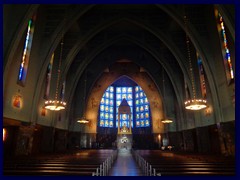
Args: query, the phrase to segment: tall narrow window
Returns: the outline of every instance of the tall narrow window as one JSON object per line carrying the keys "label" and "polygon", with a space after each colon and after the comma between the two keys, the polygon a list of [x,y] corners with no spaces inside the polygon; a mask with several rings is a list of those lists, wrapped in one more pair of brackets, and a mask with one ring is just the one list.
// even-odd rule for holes
{"label": "tall narrow window", "polygon": [[197,51],[196,55],[197,53],[198,68],[199,70],[200,82],[202,97],[205,98],[206,98],[206,88],[205,75],[203,66],[201,57],[200,56]]}
{"label": "tall narrow window", "polygon": [[144,92],[140,86],[136,86],[135,89],[135,96],[136,102],[135,100],[136,110],[136,127],[146,127],[150,126],[149,119],[149,103],[145,93]]}
{"label": "tall narrow window", "polygon": [[66,82],[64,79],[64,82],[62,84],[60,94],[60,100],[63,101],[64,101],[65,90],[65,86]]}
{"label": "tall narrow window", "polygon": [[22,57],[20,66],[18,76],[18,84],[22,85],[23,87],[25,84],[27,73],[28,67],[30,54],[32,43],[33,35],[34,31],[34,27],[33,23],[35,19],[35,15],[33,18],[28,21],[27,32],[25,40],[25,42]]}
{"label": "tall narrow window", "polygon": [[114,88],[113,86],[109,86],[105,92],[101,100],[100,105],[100,122],[99,126],[102,127],[113,127],[114,113]]}
{"label": "tall narrow window", "polygon": [[186,78],[184,78],[184,88],[186,99],[190,99],[191,98],[190,93],[190,92],[187,82]]}
{"label": "tall narrow window", "polygon": [[[132,91],[133,93],[132,87],[116,87],[116,119],[118,119],[118,110],[119,106],[124,98],[126,99],[129,106],[130,106],[131,112],[131,119],[133,116],[133,102]],[[122,127],[125,123],[128,128],[129,126],[129,116],[126,114],[120,114],[120,127]],[[118,127],[118,123],[116,120],[116,127]],[[133,123],[131,124],[132,126],[133,128]]]}
{"label": "tall narrow window", "polygon": [[216,14],[218,22],[218,27],[220,34],[222,46],[224,63],[226,75],[228,82],[229,82],[234,79],[234,74],[232,64],[231,58],[228,45],[227,37],[225,29],[226,28],[224,22],[222,15],[216,10]]}
{"label": "tall narrow window", "polygon": [[49,98],[50,88],[51,77],[53,64],[54,56],[54,52],[51,57],[51,59],[48,65],[46,75],[46,84],[45,89],[44,98],[47,99]]}

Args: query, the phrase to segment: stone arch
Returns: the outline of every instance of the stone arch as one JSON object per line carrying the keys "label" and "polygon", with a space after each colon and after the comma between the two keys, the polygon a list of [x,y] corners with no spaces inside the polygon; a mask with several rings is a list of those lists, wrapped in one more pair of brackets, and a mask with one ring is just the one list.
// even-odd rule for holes
{"label": "stone arch", "polygon": [[97,129],[98,119],[98,115],[100,102],[103,95],[108,86],[109,86],[118,79],[122,76],[126,76],[136,82],[144,91],[149,101],[150,105],[152,120],[152,133],[160,133],[164,131],[164,127],[160,120],[163,116],[162,100],[158,91],[157,87],[154,82],[148,74],[148,73],[144,71],[140,71],[140,67],[135,64],[131,62],[118,62],[110,67],[108,72],[103,72],[99,79],[95,83],[88,97],[87,101],[86,114],[86,118],[90,120],[90,125],[85,127],[85,133],[96,133]]}

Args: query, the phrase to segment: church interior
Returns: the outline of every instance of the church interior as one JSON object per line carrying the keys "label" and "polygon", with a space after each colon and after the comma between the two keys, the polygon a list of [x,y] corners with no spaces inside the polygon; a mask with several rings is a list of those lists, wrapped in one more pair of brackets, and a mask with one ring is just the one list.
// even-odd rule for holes
{"label": "church interior", "polygon": [[3,175],[10,176],[26,175],[104,176],[172,176],[221,175],[232,176],[236,174],[235,149],[235,6],[230,4],[3,4]]}

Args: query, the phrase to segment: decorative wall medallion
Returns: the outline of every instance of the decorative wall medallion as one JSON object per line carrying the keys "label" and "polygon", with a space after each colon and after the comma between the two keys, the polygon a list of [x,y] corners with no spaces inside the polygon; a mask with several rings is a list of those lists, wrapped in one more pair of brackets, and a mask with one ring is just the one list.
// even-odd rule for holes
{"label": "decorative wall medallion", "polygon": [[22,108],[22,103],[23,99],[22,101],[22,96],[18,94],[16,95],[14,95],[12,99],[12,103],[13,107],[18,108]]}

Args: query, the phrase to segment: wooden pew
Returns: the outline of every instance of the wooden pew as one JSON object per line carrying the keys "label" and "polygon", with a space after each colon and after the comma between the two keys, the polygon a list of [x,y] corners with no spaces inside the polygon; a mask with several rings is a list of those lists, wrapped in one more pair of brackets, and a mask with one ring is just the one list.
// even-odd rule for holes
{"label": "wooden pew", "polygon": [[148,163],[144,163],[146,164],[150,167],[148,171],[152,170],[154,171],[149,173],[146,173],[151,175],[154,174],[164,176],[189,175],[187,176],[194,175],[226,175],[230,176],[231,175],[235,175],[235,162],[233,159],[229,159],[221,158],[217,159],[216,157],[212,158],[208,156],[205,156],[197,155],[197,158],[194,158],[194,154],[193,156],[192,154],[190,159],[189,156],[183,154],[179,154],[171,152],[168,153],[154,150],[153,151],[149,150],[138,150],[137,153]]}
{"label": "wooden pew", "polygon": [[92,176],[93,172],[91,171],[73,171],[57,170],[28,170],[22,169],[24,170],[4,170],[3,175],[8,176],[40,176]]}
{"label": "wooden pew", "polygon": [[74,153],[68,154],[61,155],[63,156],[58,156],[54,155],[50,156],[30,157],[32,158],[20,157],[13,159],[5,160],[4,163],[3,175],[40,175],[45,176],[50,175],[48,176],[57,175],[65,175],[70,176],[68,175],[87,176],[92,176],[101,165],[108,157],[112,155],[113,151],[111,150],[85,150]]}

